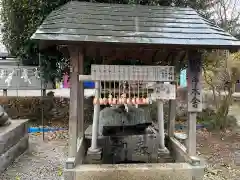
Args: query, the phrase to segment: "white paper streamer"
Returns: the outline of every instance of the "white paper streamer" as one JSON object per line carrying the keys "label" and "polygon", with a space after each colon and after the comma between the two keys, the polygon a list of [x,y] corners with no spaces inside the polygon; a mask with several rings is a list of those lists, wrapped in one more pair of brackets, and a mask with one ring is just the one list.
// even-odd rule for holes
{"label": "white paper streamer", "polygon": [[14,70],[10,73],[9,73],[5,81],[5,83],[7,83],[8,88],[11,84],[13,76],[15,72],[15,70]]}
{"label": "white paper streamer", "polygon": [[31,84],[31,82],[29,78],[28,77],[28,70],[27,69],[23,69],[23,70],[22,74],[21,79],[24,79],[24,82],[29,82],[27,83]]}
{"label": "white paper streamer", "polygon": [[5,76],[5,70],[3,69],[1,69],[0,74],[0,79],[3,79]]}

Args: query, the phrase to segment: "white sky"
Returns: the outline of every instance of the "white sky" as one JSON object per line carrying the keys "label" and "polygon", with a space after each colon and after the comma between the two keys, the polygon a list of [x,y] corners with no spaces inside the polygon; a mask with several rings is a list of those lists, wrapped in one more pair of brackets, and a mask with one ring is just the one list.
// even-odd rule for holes
{"label": "white sky", "polygon": [[215,18],[217,19],[221,17],[225,17],[224,12],[225,12],[224,7],[225,5],[227,13],[227,19],[229,20],[233,18],[231,17],[235,18],[240,12],[240,0],[220,0],[221,2],[221,3],[212,8],[210,11],[213,11],[215,14]]}
{"label": "white sky", "polygon": [[[6,47],[3,45],[2,40],[2,35],[1,31],[2,27],[1,18],[0,21],[0,54],[5,53],[3,54],[8,53]],[[0,1],[0,12],[1,10],[1,0]]]}

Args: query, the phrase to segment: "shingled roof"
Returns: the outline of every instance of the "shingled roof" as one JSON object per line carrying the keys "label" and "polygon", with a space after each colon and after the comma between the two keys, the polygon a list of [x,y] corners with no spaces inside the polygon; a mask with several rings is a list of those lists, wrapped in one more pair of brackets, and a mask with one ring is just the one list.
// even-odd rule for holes
{"label": "shingled roof", "polygon": [[157,6],[126,5],[118,4],[105,4],[71,1],[53,12],[45,19],[43,23],[32,36],[31,38],[38,40],[87,42],[106,42],[123,43],[146,44],[173,45],[193,45],[198,46],[239,47],[240,41],[223,30],[200,16],[196,11],[190,8],[165,7]]}

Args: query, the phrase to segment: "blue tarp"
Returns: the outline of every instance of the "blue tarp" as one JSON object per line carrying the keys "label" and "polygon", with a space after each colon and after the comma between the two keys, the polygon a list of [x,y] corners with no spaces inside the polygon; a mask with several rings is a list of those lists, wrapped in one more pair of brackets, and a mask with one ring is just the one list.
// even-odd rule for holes
{"label": "blue tarp", "polygon": [[47,127],[43,128],[39,127],[29,127],[28,129],[28,133],[33,133],[44,132],[55,131],[66,130],[63,128],[59,128]]}
{"label": "blue tarp", "polygon": [[90,81],[85,81],[84,83],[83,81],[84,87],[84,88],[89,89],[93,89],[95,87],[95,83]]}

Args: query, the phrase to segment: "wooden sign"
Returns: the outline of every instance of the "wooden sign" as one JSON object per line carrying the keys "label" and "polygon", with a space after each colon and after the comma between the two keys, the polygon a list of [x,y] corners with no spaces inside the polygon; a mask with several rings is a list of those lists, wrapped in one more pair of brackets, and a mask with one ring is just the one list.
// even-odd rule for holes
{"label": "wooden sign", "polygon": [[201,77],[202,71],[201,54],[193,59],[191,59],[189,60],[187,73],[188,79],[187,90],[188,88],[188,112],[201,112],[202,110],[202,92]]}
{"label": "wooden sign", "polygon": [[174,81],[174,67],[172,66],[136,66],[116,65],[92,65],[91,68],[91,72],[92,80],[109,81],[147,81],[152,82],[156,81],[161,82],[170,82]]}
{"label": "wooden sign", "polygon": [[172,84],[166,84],[160,83],[162,84],[155,84],[154,87],[154,91],[151,95],[153,99],[161,100],[165,100],[176,99],[176,86]]}

